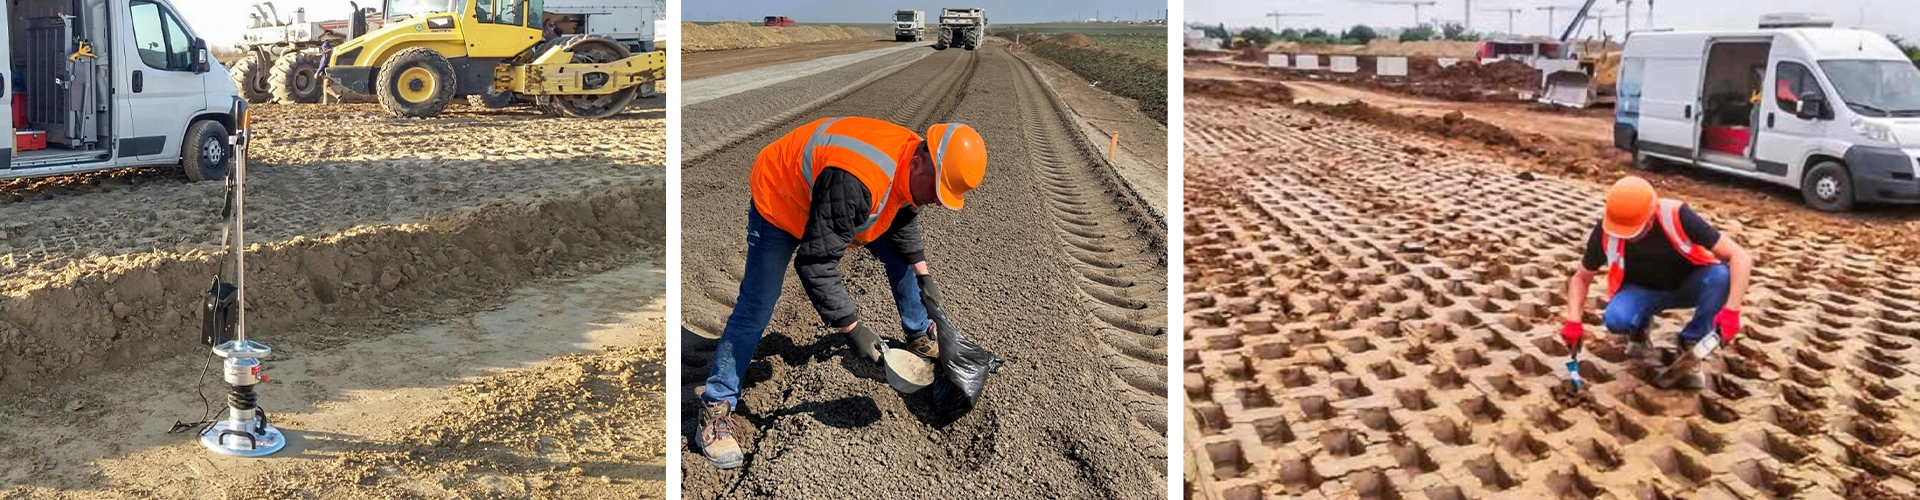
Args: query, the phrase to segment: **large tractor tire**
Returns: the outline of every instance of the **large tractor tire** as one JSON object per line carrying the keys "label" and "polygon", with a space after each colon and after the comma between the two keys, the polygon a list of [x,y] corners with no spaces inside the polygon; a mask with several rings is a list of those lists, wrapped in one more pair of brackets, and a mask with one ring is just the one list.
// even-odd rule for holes
{"label": "large tractor tire", "polygon": [[436,116],[445,110],[455,96],[456,84],[454,67],[444,56],[433,50],[421,47],[403,49],[381,66],[376,83],[376,96],[387,111],[396,117],[423,118]]}
{"label": "large tractor tire", "polygon": [[[553,108],[564,115],[577,118],[602,118],[614,115],[628,108],[636,98],[640,90],[638,85],[602,95],[555,95],[551,100]],[[573,53],[571,62],[577,64],[601,64],[619,61],[631,56],[630,49],[610,38],[598,36],[569,37],[563,46]],[[592,74],[583,79],[588,89],[599,88],[595,85],[614,85],[610,76],[602,75],[597,80]]]}
{"label": "large tractor tire", "polygon": [[249,51],[248,54],[236,61],[230,69],[231,76],[242,97],[252,104],[261,104],[269,102],[273,99],[272,89],[268,81],[268,73],[270,61],[263,60],[263,56],[258,51]]}
{"label": "large tractor tire", "polygon": [[269,79],[275,101],[284,104],[298,103],[303,104],[319,103],[325,90],[324,78],[320,73],[320,57],[312,52],[300,51],[285,54],[276,60],[271,70]]}

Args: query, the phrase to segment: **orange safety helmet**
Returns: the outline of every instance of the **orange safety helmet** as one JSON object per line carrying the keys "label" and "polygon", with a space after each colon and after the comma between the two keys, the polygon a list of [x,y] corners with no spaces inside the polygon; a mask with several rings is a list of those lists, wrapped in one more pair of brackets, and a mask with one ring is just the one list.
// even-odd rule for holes
{"label": "orange safety helmet", "polygon": [[1610,236],[1623,239],[1631,239],[1639,236],[1655,213],[1658,200],[1653,186],[1646,180],[1636,176],[1628,176],[1617,181],[1607,192],[1603,230]]}
{"label": "orange safety helmet", "polygon": [[982,180],[987,162],[987,151],[982,137],[970,126],[958,123],[942,123],[930,126],[925,136],[935,169],[938,200],[942,206],[955,210],[961,209],[965,202],[965,193],[978,187]]}

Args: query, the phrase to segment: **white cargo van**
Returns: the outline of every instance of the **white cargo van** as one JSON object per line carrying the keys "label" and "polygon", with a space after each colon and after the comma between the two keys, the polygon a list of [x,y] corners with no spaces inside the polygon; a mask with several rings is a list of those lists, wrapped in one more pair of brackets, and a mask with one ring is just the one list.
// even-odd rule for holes
{"label": "white cargo van", "polygon": [[[0,144],[0,179],[44,176],[134,166],[182,164],[191,180],[223,178],[233,156],[227,142],[237,91],[223,65],[213,63],[205,45],[167,0],[8,0],[0,3],[7,21],[0,28],[0,58],[9,65],[0,74],[0,110],[5,112],[11,142]],[[25,103],[16,115],[15,102]]]}
{"label": "white cargo van", "polygon": [[1807,204],[1822,211],[1847,211],[1857,202],[1920,203],[1920,180],[1916,180],[1916,158],[1920,158],[1920,72],[1887,37],[1873,32],[1762,21],[1763,30],[1717,32],[1634,32],[1626,39],[1619,77],[1615,146],[1633,153],[1636,168],[1655,168],[1662,159],[1800,189]]}

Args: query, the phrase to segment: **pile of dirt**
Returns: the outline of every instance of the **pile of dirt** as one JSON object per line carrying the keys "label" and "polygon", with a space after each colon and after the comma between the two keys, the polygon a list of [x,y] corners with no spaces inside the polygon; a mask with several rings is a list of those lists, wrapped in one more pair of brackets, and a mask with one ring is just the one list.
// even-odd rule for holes
{"label": "pile of dirt", "polygon": [[865,29],[833,26],[768,27],[735,21],[728,21],[712,25],[701,25],[690,22],[681,22],[682,35],[681,44],[682,52],[695,52],[781,46],[788,44],[882,36]]}
{"label": "pile of dirt", "polygon": [[1290,88],[1281,83],[1256,80],[1231,80],[1196,78],[1186,78],[1184,82],[1185,92],[1189,95],[1203,95],[1289,104],[1293,103],[1294,99]]}
{"label": "pile of dirt", "polygon": [[1511,60],[1501,60],[1485,66],[1474,60],[1464,60],[1452,65],[1422,74],[1412,74],[1426,83],[1449,85],[1463,85],[1484,88],[1519,88],[1532,89],[1541,84],[1542,72],[1522,62]]}
{"label": "pile of dirt", "polygon": [[1096,44],[1091,38],[1079,33],[1067,33],[1065,34],[1048,37],[1040,42],[1053,45],[1070,48],[1082,48],[1095,46]]}
{"label": "pile of dirt", "polygon": [[1475,58],[1479,52],[1480,42],[1450,41],[1435,41],[1401,42],[1394,40],[1380,39],[1372,41],[1365,45],[1342,45],[1304,44],[1297,42],[1277,42],[1266,47],[1267,52],[1344,55],[1362,55],[1452,58]]}

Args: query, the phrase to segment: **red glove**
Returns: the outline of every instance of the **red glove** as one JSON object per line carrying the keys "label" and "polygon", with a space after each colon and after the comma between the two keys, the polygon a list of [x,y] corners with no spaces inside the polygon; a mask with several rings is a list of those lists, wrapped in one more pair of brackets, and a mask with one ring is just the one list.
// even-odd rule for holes
{"label": "red glove", "polygon": [[1738,335],[1740,327],[1740,311],[1736,309],[1727,308],[1722,310],[1713,318],[1713,323],[1719,331],[1721,338],[1723,344],[1730,342]]}
{"label": "red glove", "polygon": [[1584,336],[1584,325],[1579,321],[1565,321],[1560,335],[1563,341],[1571,351],[1579,348],[1580,342]]}

